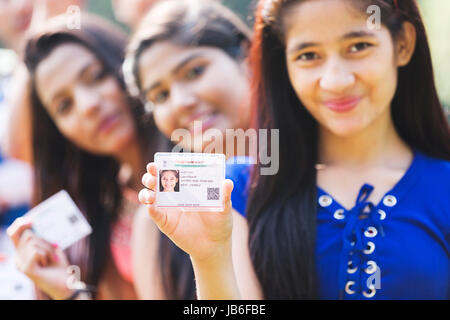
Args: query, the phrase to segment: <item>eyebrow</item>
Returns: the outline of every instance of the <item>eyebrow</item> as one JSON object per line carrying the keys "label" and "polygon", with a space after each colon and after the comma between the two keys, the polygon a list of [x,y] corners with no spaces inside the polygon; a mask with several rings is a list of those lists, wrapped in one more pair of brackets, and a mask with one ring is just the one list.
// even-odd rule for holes
{"label": "eyebrow", "polygon": [[[372,37],[374,37],[374,34],[370,32],[364,31],[360,30],[362,31],[353,31],[346,34],[341,37],[340,40],[345,40],[353,38]],[[291,50],[289,50],[289,53],[293,53],[310,47],[319,46],[320,44],[316,42],[304,42],[297,45],[293,46]]]}
{"label": "eyebrow", "polygon": [[374,33],[366,31],[360,30],[362,31],[356,31],[350,32],[346,34],[342,37],[340,38],[343,39],[357,38],[366,37],[373,37],[375,36]]}
{"label": "eyebrow", "polygon": [[[89,62],[84,66],[83,66],[76,76],[76,80],[77,80],[83,77],[83,76],[89,68],[95,64],[95,62]],[[50,101],[53,101],[63,94],[64,90],[64,88],[58,91],[51,97]]]}
{"label": "eyebrow", "polygon": [[[182,68],[193,60],[203,56],[203,54],[201,53],[193,53],[184,59],[174,67],[170,74],[174,75],[177,74]],[[159,81],[157,82],[145,89],[143,91],[144,96],[155,88],[160,86],[161,85],[161,81]]]}

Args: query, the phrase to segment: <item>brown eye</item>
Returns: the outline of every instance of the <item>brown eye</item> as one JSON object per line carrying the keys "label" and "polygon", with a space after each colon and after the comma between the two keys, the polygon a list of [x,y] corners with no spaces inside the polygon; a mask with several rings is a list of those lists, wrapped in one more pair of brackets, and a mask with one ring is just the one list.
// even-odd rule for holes
{"label": "brown eye", "polygon": [[309,52],[302,54],[298,56],[296,60],[303,61],[311,61],[316,60],[320,58],[318,54],[313,52]]}
{"label": "brown eye", "polygon": [[350,52],[353,53],[359,52],[364,50],[372,46],[372,44],[365,42],[361,42],[351,46],[350,48]]}
{"label": "brown eye", "polygon": [[109,73],[103,68],[102,68],[95,71],[94,71],[91,77],[91,81],[94,83],[102,81],[107,75]]}
{"label": "brown eye", "polygon": [[153,103],[158,104],[164,103],[168,98],[169,96],[169,91],[167,90],[163,90],[159,92],[158,92],[152,100]]}
{"label": "brown eye", "polygon": [[185,78],[188,80],[193,80],[197,78],[202,75],[206,68],[205,66],[198,66],[189,70],[186,74]]}
{"label": "brown eye", "polygon": [[72,104],[72,103],[71,99],[62,99],[58,104],[56,110],[57,114],[61,115],[65,115],[66,114],[70,111]]}

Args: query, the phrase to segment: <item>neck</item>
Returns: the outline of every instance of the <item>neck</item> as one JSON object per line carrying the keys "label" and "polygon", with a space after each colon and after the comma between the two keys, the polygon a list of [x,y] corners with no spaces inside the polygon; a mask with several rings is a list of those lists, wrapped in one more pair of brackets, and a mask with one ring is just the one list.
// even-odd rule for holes
{"label": "neck", "polygon": [[143,167],[142,156],[140,146],[137,140],[133,138],[133,141],[126,145],[116,157],[116,158],[120,163],[122,167],[129,167],[131,172],[130,182],[131,188],[137,191],[141,188],[141,177],[145,172],[145,168]]}
{"label": "neck", "polygon": [[378,165],[382,165],[405,157],[410,157],[411,153],[410,149],[402,140],[395,129],[390,113],[390,109],[388,107],[386,112],[364,130],[350,136],[339,136],[322,127],[319,130],[319,164],[345,166],[354,168]]}
{"label": "neck", "polygon": [[[242,142],[240,138],[236,139],[234,137],[228,136],[228,133],[223,135],[223,151],[227,160],[232,157],[247,156],[252,156],[257,158],[257,154],[258,150],[257,148],[258,136],[256,132],[254,137],[257,139],[252,139],[251,131],[248,139],[246,135]],[[235,130],[242,130],[245,135],[249,129],[249,126],[241,126],[237,126]],[[232,142],[232,146],[227,146],[227,141]]]}

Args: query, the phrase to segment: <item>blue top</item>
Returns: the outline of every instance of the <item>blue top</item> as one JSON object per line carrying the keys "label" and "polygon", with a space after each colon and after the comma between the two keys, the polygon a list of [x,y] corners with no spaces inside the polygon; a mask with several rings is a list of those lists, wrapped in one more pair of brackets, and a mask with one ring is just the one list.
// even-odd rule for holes
{"label": "blue top", "polygon": [[[319,296],[323,299],[450,299],[450,162],[431,158],[419,152],[415,152],[413,161],[401,180],[375,205],[367,200],[374,187],[368,184],[362,186],[353,208],[347,210],[323,189],[317,187],[318,210],[317,216],[316,263],[319,286]],[[367,219],[357,219],[364,209],[367,215]]]}
{"label": "blue top", "polygon": [[[6,227],[13,223],[16,218],[20,217],[25,214],[28,210],[29,209],[27,205],[21,205],[21,206],[10,208],[5,211],[7,212],[0,212],[0,227]],[[0,166],[3,161],[4,161],[0,152]]]}
{"label": "blue top", "polygon": [[226,167],[226,178],[232,180],[234,184],[234,187],[231,196],[232,205],[234,209],[242,215],[245,216],[245,212],[247,203],[248,193],[248,188],[247,184],[249,181],[250,171],[252,166],[251,163],[252,162],[250,158],[241,156],[242,157],[233,157],[227,160]]}

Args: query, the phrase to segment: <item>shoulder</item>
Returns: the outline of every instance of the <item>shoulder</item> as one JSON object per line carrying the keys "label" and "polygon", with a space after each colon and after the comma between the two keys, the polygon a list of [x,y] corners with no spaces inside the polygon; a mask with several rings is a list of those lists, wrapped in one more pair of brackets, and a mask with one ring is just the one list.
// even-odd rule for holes
{"label": "shoulder", "polygon": [[429,181],[434,184],[438,184],[444,187],[450,188],[450,161],[429,156],[425,154],[421,153],[416,153],[419,158],[419,166],[422,171],[422,176],[421,178]]}
{"label": "shoulder", "polygon": [[250,175],[252,166],[253,166],[252,159],[248,157],[233,157],[228,159],[226,163],[226,174],[228,179],[235,180],[239,182],[246,182]]}
{"label": "shoulder", "polygon": [[414,204],[423,208],[428,212],[428,216],[439,224],[447,229],[446,233],[450,232],[450,222],[449,220],[450,214],[449,210],[450,206],[450,161],[429,156],[422,153],[418,153],[417,169],[419,173],[414,186],[410,195],[411,199]]}

